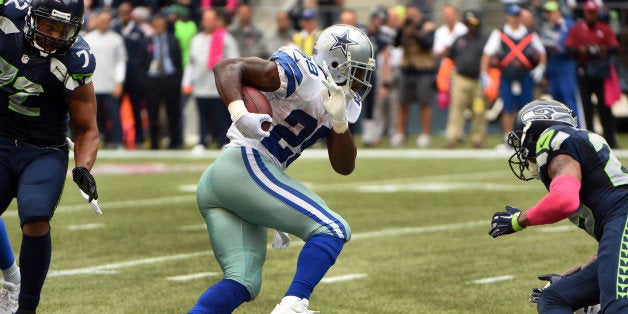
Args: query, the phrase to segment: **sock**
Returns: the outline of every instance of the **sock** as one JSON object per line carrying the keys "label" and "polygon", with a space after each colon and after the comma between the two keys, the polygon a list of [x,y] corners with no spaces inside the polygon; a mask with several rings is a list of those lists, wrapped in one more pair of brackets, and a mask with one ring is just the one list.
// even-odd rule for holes
{"label": "sock", "polygon": [[250,295],[245,286],[234,280],[228,279],[223,279],[206,290],[198,300],[196,304],[189,312],[190,314],[197,313],[209,313],[216,314],[231,313],[239,306],[250,299]]}
{"label": "sock", "polygon": [[13,253],[11,247],[6,227],[4,222],[0,217],[0,268],[3,272],[3,275],[6,279],[6,275],[3,270],[9,269],[15,262],[15,258]]}
{"label": "sock", "polygon": [[52,247],[50,233],[50,232],[42,236],[31,236],[23,235],[21,250],[19,260],[21,269],[22,279],[21,289],[19,299],[20,308],[29,309],[36,309],[40,300],[40,296],[50,263]]}
{"label": "sock", "polygon": [[297,263],[297,267],[295,275],[291,285],[285,295],[288,296],[295,296],[308,299],[313,291],[314,287],[318,284],[328,270],[335,262],[346,240],[324,234],[318,234],[309,238],[303,248],[299,255]]}

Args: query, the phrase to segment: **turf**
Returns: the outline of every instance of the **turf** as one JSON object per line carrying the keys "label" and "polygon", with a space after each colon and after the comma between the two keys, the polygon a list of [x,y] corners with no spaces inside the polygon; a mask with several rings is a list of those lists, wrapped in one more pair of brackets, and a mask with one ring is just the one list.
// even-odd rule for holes
{"label": "turf", "polygon": [[[331,208],[342,215],[351,225],[353,236],[326,277],[330,279],[355,274],[355,279],[319,284],[311,299],[311,309],[327,313],[534,313],[537,309],[527,301],[531,288],[545,285],[536,278],[538,274],[557,272],[584,261],[595,251],[596,242],[582,231],[565,222],[550,226],[529,228],[517,234],[494,239],[487,234],[492,214],[509,204],[525,208],[534,204],[545,192],[541,182],[521,182],[510,173],[505,157],[486,149],[488,156],[468,158],[447,158],[446,152],[433,157],[405,152],[404,158],[395,158],[395,150],[380,150],[389,153],[387,157],[365,154],[361,149],[354,174],[345,177],[334,174],[327,160],[313,156],[296,161],[288,171],[290,175],[306,183],[327,201]],[[212,154],[195,158],[165,157],[155,153],[152,157],[130,158],[123,153],[102,154],[94,170],[99,187],[100,203],[105,215],[98,216],[81,199],[75,185],[68,176],[63,197],[52,222],[53,256],[49,274],[44,287],[39,312],[44,313],[186,313],[206,288],[221,278],[220,269],[212,254],[203,221],[196,207],[194,187],[203,170],[214,159]],[[269,313],[288,287],[302,242],[295,237],[289,250],[269,250],[264,270],[262,291],[258,298],[241,306],[235,313]],[[2,216],[8,226],[14,252],[18,252],[21,237],[15,204]],[[209,273],[197,278],[174,280],[170,277]],[[498,277],[503,280],[480,284],[473,281]],[[463,157],[468,151],[458,151]]]}

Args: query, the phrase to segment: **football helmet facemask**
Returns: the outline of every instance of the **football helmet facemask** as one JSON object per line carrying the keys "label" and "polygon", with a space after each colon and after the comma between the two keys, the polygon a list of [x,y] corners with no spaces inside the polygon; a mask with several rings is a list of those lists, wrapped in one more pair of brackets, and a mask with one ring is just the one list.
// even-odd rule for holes
{"label": "football helmet facemask", "polygon": [[84,4],[83,0],[33,0],[25,18],[24,35],[28,43],[34,48],[39,51],[45,56],[49,54],[61,54],[71,47],[75,41],[83,24],[84,8]]}
{"label": "football helmet facemask", "polygon": [[[577,127],[577,121],[574,112],[565,105],[557,101],[540,99],[533,101],[524,106],[518,113],[513,124],[513,130],[508,135],[507,140],[507,144],[512,147],[515,151],[509,160],[509,164],[512,171],[519,179],[527,181],[535,178],[539,178],[538,169],[536,166],[536,149],[537,141],[542,133],[549,127],[555,125],[568,125],[573,127]],[[531,172],[532,176],[527,176],[525,172],[526,169]]]}
{"label": "football helmet facemask", "polygon": [[372,87],[370,83],[371,76],[375,68],[374,50],[372,44],[366,34],[358,28],[350,25],[338,24],[326,28],[319,34],[315,42],[312,56],[318,65],[323,66],[324,60],[329,67],[330,73],[336,84],[340,85],[351,86],[350,90],[354,97],[363,100],[366,96]]}

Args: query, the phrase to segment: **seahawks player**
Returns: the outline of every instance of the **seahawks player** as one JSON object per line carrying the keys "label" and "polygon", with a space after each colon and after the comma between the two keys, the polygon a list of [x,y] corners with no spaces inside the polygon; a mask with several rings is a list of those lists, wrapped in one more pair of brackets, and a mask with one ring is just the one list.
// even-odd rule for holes
{"label": "seahawks player", "polygon": [[76,133],[74,152],[75,166],[72,172],[74,180],[91,201],[98,198],[95,181],[90,172],[96,158],[99,141],[96,119],[96,103],[91,77],[95,67],[95,60],[86,43],[78,35],[83,21],[84,5],[83,0],[0,0],[0,207],[0,214],[4,213],[13,198],[17,199],[18,212],[23,235],[19,257],[21,276],[18,313],[34,313],[40,301],[40,294],[49,268],[51,253],[50,221],[61,195],[68,167],[68,147],[66,140],[69,121]]}
{"label": "seahawks player", "polygon": [[511,168],[517,177],[523,180],[539,178],[550,192],[535,205],[527,210],[521,211],[515,207],[507,206],[505,212],[497,212],[493,215],[490,235],[496,237],[520,231],[528,226],[554,223],[566,218],[587,232],[599,242],[596,260],[578,272],[566,277],[544,289],[538,301],[538,311],[544,313],[570,313],[585,306],[600,303],[602,313],[626,313],[628,309],[628,234],[628,171],[620,164],[603,137],[586,130],[576,128],[577,122],[574,113],[562,103],[548,100],[536,100],[524,106],[517,115],[512,131],[508,136],[508,144],[516,150],[510,160]]}
{"label": "seahawks player", "polygon": [[[356,121],[360,112],[360,104],[370,89],[370,77],[375,68],[372,45],[367,36],[356,27],[345,25],[334,25],[323,30],[316,40],[312,59],[295,47],[282,47],[268,60],[249,58],[226,59],[217,64],[214,72],[219,93],[228,107],[233,122],[228,132],[231,141],[212,166],[207,168],[199,182],[197,192],[198,206],[206,222],[213,251],[224,273],[224,278],[209,288],[189,313],[230,313],[242,303],[254,299],[260,291],[263,265],[265,261],[267,241],[267,227],[279,230],[278,239],[286,240],[284,232],[295,235],[305,241],[297,262],[297,269],[292,282],[284,297],[271,313],[309,313],[309,298],[314,288],[333,264],[346,242],[350,239],[351,231],[346,221],[330,209],[322,199],[304,185],[284,173],[285,169],[300,156],[301,152],[321,139],[325,139],[332,167],[338,174],[349,175],[354,170],[356,149],[348,124]],[[241,85],[251,86],[264,91],[272,106],[273,116],[248,112],[242,100]],[[266,132],[260,127],[263,121],[272,121],[272,128]]]}

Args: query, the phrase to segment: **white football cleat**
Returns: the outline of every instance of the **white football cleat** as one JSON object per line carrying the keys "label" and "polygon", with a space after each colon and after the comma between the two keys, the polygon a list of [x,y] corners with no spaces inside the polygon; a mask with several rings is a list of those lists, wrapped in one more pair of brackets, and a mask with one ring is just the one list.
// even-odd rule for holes
{"label": "white football cleat", "polygon": [[316,311],[312,311],[308,310],[309,304],[309,300],[304,298],[302,299],[295,296],[285,296],[281,301],[279,305],[278,303],[271,313],[272,314],[292,314],[296,313],[313,314],[320,313]]}
{"label": "white football cleat", "polygon": [[8,314],[15,313],[18,308],[18,301],[20,286],[6,281],[1,281],[2,288],[0,291],[0,314]]}

